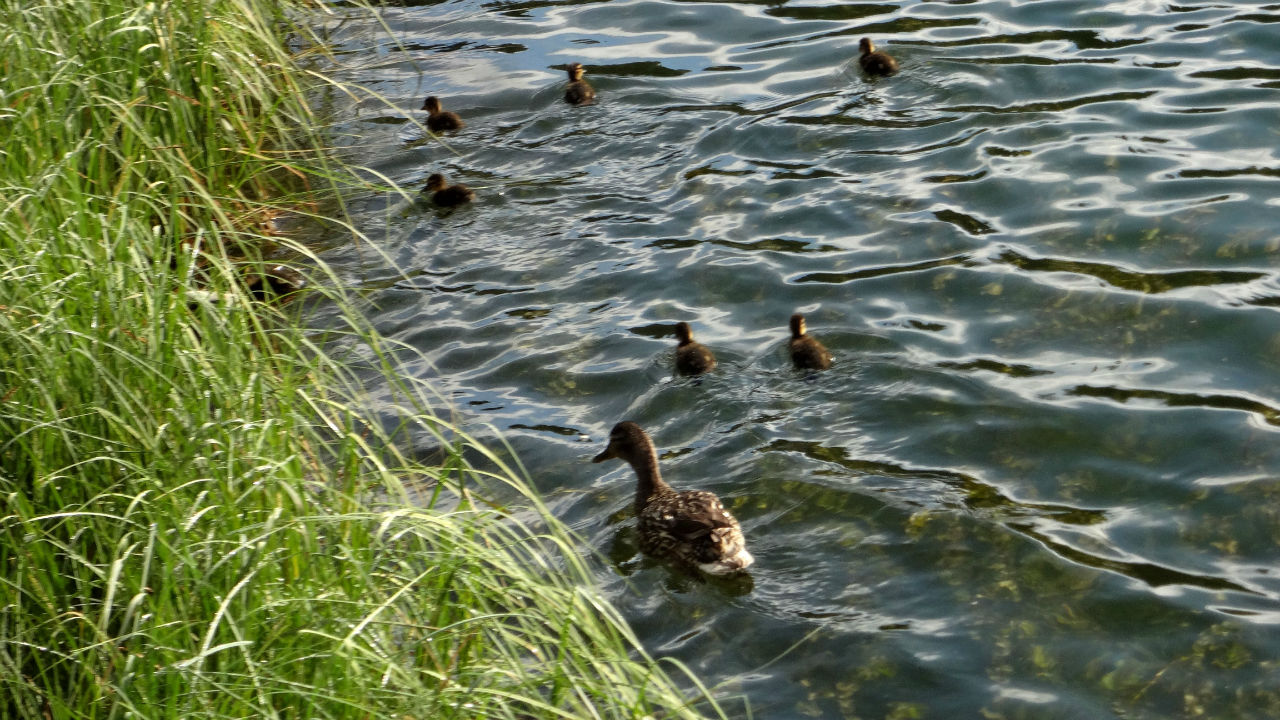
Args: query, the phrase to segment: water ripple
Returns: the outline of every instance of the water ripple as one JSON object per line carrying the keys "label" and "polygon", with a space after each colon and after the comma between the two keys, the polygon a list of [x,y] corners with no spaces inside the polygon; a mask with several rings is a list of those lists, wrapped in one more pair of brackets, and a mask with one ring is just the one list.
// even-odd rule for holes
{"label": "water ripple", "polygon": [[[1272,677],[1280,656],[1280,574],[1274,571],[1280,511],[1280,290],[1275,107],[1280,78],[1279,5],[1137,1],[858,3],[694,0],[453,1],[383,8],[381,23],[336,18],[328,31],[337,75],[377,93],[356,101],[337,93],[318,98],[337,152],[412,192],[435,170],[479,188],[475,206],[448,214],[392,194],[346,197],[365,239],[353,244],[340,232],[318,241],[386,336],[414,351],[387,360],[455,400],[460,416],[503,429],[551,507],[602,553],[601,580],[648,646],[750,699],[755,717],[1170,717],[1210,709],[1221,717],[1269,717],[1280,704]],[[704,583],[637,555],[628,469],[589,464],[612,423],[629,416],[655,436],[669,481],[718,491],[746,526],[758,564],[741,584]],[[800,311],[837,358],[830,372],[795,373],[787,359],[787,317]],[[720,358],[720,370],[696,381],[674,378],[672,324],[683,319]],[[433,93],[469,122],[445,147],[427,138],[413,109]],[[862,78],[855,57],[863,35],[898,57],[903,71],[891,78]],[[564,66],[582,61],[601,101],[582,109],[561,102]],[[338,324],[331,309],[315,309],[317,327]],[[371,385],[374,405],[392,393]]]}

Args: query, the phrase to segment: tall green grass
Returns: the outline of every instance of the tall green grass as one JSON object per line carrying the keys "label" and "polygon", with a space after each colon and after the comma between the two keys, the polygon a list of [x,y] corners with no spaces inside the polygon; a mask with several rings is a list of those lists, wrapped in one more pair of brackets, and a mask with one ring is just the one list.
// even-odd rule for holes
{"label": "tall green grass", "polygon": [[[0,714],[29,718],[288,717],[689,717],[720,712],[702,691],[690,696],[642,651],[614,611],[598,595],[571,539],[509,467],[457,429],[427,413],[418,389],[406,385],[400,423],[441,445],[443,461],[427,467],[400,453],[382,418],[363,413],[351,373],[308,339],[282,311],[252,300],[242,277],[255,264],[278,204],[297,204],[341,169],[327,167],[293,60],[279,45],[290,24],[275,5],[259,0],[59,0],[42,4],[0,0],[0,495]],[[390,356],[351,311],[353,338],[390,372]],[[509,511],[481,500],[500,486],[523,507]]]}

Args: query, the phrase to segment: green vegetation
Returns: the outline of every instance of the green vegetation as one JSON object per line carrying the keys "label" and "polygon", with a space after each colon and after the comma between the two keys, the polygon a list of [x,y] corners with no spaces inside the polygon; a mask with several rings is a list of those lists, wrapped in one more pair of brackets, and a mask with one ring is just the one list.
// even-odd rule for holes
{"label": "green vegetation", "polygon": [[[352,376],[276,307],[254,301],[246,282],[278,207],[303,207],[309,179],[340,176],[325,166],[292,61],[279,44],[290,25],[277,7],[258,0],[64,1],[42,4],[0,0],[0,73],[0,277],[0,697],[9,716],[37,718],[213,717],[689,717],[718,710],[701,692],[691,700],[637,645],[622,621],[598,595],[567,531],[552,520],[515,473],[457,429],[430,416],[411,385],[395,413],[363,414]],[[442,463],[425,467],[398,451],[394,438],[410,432],[440,442]],[[380,342],[353,319],[350,344],[386,368],[392,365]],[[518,514],[476,498],[518,497]]]}

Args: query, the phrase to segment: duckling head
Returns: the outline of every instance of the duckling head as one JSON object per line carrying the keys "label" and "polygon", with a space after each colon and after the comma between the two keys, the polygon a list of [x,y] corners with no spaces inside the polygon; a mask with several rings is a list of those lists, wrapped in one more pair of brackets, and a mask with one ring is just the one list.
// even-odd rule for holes
{"label": "duckling head", "polygon": [[866,55],[876,51],[873,43],[869,37],[862,37],[859,42],[860,52],[864,55]]}
{"label": "duckling head", "polygon": [[439,173],[434,173],[428,177],[426,188],[425,186],[424,191],[428,192],[434,192],[442,190],[447,187],[447,181],[444,175]]}
{"label": "duckling head", "polygon": [[806,333],[805,317],[801,314],[797,313],[791,316],[790,321],[790,328],[793,339],[803,337]]}
{"label": "duckling head", "polygon": [[570,80],[575,82],[581,80],[585,72],[585,70],[581,64],[582,63],[575,62],[568,66],[567,73]]}
{"label": "duckling head", "polygon": [[434,96],[427,96],[421,109],[426,111],[431,114],[439,114],[442,110],[442,106],[438,97]]}
{"label": "duckling head", "polygon": [[693,341],[691,329],[690,325],[686,322],[683,321],[676,324],[675,329],[675,333],[680,345],[685,345]]}

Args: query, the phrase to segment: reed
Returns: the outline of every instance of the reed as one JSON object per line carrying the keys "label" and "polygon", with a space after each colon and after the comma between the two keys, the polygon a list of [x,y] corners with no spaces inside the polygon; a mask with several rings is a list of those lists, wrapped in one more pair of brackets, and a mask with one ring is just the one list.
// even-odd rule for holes
{"label": "reed", "polygon": [[[276,216],[326,194],[343,169],[328,166],[305,101],[304,77],[279,41],[291,26],[278,5],[255,0],[62,0],[37,4],[0,0],[0,129],[0,626],[0,713],[28,718],[259,717],[691,717],[720,712],[683,669],[651,660],[596,590],[572,536],[547,513],[516,470],[444,419],[432,415],[424,389],[405,383],[399,405],[367,410],[353,370],[298,328],[289,308],[255,301],[244,272],[258,268]],[[345,342],[388,373],[397,352],[371,333],[316,263],[312,297],[344,305],[351,323]],[[397,449],[406,432],[438,441],[441,459],[425,465]]]}

